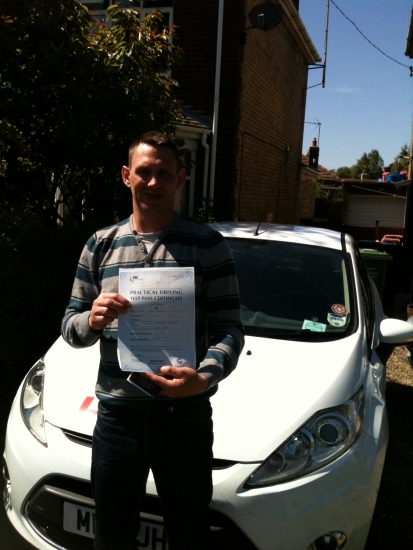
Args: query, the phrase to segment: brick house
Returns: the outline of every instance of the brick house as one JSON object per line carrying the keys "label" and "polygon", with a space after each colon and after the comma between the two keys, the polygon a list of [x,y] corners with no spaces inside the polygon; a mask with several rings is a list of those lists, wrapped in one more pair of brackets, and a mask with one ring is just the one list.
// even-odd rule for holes
{"label": "brick house", "polygon": [[317,180],[318,172],[304,163],[308,158],[302,154],[303,162],[301,172],[298,197],[298,212],[300,223],[305,225],[310,223],[315,217],[315,201]]}
{"label": "brick house", "polygon": [[318,162],[319,156],[319,149],[315,137],[306,155],[302,154],[300,180],[298,198],[298,211],[300,222],[304,224],[315,218],[315,202],[316,188],[319,177],[319,166]]}
{"label": "brick house", "polygon": [[[306,155],[302,154],[302,164],[300,185],[298,206],[298,210],[300,215],[300,223],[307,225],[320,226],[326,227],[337,230],[341,230],[341,220],[342,188],[341,179],[333,172],[324,167],[318,162],[319,154],[319,149],[315,137]],[[316,192],[318,182],[327,196],[322,198],[316,198]]]}
{"label": "brick house", "polygon": [[[176,40],[183,52],[182,65],[172,73],[179,84],[177,95],[184,110],[184,118],[177,127],[177,135],[185,139],[192,168],[185,194],[181,199],[181,210],[190,216],[195,216],[204,196],[214,201],[214,206],[222,219],[258,221],[263,215],[264,222],[297,223],[301,217],[296,202],[306,184],[300,184],[302,144],[306,95],[308,66],[321,61],[298,14],[299,0],[275,0],[270,3],[259,0],[148,0],[140,3],[140,10],[159,9],[176,28]],[[276,27],[266,30],[252,27],[248,16],[252,7],[273,3],[282,15]],[[105,8],[113,0],[105,0],[91,5]],[[122,4],[128,5],[127,0],[122,0]]]}

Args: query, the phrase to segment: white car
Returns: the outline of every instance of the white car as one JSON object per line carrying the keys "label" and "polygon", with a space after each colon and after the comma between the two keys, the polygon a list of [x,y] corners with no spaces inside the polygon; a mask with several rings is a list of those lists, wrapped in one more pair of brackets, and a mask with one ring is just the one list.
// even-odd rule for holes
{"label": "white car", "polygon": [[[350,236],[317,228],[271,225],[233,222],[212,225],[228,239],[236,264],[247,340],[237,368],[212,399],[215,431],[213,484],[214,488],[210,519],[217,550],[321,550],[330,549],[361,550],[365,544],[376,501],[388,440],[388,425],[385,395],[385,369],[379,356],[381,343],[398,344],[413,339],[413,324],[385,317],[377,291]],[[17,531],[38,549],[80,550],[93,548],[93,502],[90,485],[91,442],[97,407],[94,389],[99,359],[99,348],[72,349],[60,338],[27,374],[14,401],[8,422],[3,471],[6,481],[4,500],[8,516]],[[154,483],[150,476],[143,506],[139,548],[163,550],[161,513]]]}

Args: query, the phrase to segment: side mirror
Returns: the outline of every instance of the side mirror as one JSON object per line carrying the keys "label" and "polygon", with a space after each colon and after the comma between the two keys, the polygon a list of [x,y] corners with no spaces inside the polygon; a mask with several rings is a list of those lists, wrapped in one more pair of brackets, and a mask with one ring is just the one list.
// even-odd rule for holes
{"label": "side mirror", "polygon": [[397,319],[388,318],[381,321],[380,326],[380,341],[384,343],[393,344],[402,344],[407,343],[413,341],[413,323],[408,322]]}

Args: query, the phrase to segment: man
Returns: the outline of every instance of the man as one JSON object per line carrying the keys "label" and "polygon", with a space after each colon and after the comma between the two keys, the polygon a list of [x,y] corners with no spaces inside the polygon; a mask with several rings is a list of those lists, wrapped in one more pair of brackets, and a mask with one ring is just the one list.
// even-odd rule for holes
{"label": "man", "polygon": [[[87,243],[80,259],[70,301],[62,323],[63,338],[74,347],[90,346],[100,339],[101,358],[96,388],[99,401],[97,422],[93,437],[91,480],[96,507],[95,518],[95,550],[130,550],[136,548],[136,537],[139,530],[139,509],[149,472],[151,468],[161,502],[170,550],[198,550],[210,548],[208,510],[212,494],[212,445],[213,439],[210,398],[217,391],[217,383],[234,370],[243,345],[243,331],[240,313],[238,289],[232,257],[228,245],[221,235],[207,226],[182,219],[174,209],[175,195],[185,184],[185,170],[179,167],[179,153],[174,143],[160,132],[149,132],[140,136],[130,147],[128,166],[122,167],[122,179],[132,192],[133,214],[129,219],[97,232]],[[118,293],[118,273],[120,267],[136,268],[193,266],[195,271],[197,369],[167,366],[161,368],[162,376],[150,373],[143,375],[162,388],[158,398],[149,397],[127,381],[128,373],[120,370],[117,355],[117,318],[131,307],[130,302]]]}

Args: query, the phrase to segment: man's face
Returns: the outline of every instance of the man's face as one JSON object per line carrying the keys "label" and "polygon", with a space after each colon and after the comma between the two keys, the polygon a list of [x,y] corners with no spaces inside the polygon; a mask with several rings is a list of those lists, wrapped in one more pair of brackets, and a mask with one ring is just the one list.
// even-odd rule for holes
{"label": "man's face", "polygon": [[168,148],[141,143],[135,150],[132,157],[130,167],[123,166],[122,171],[122,178],[126,186],[131,189],[133,200],[134,212],[147,215],[153,213],[157,215],[164,214],[167,218],[174,214],[174,198],[177,191],[184,186],[186,173],[184,169],[179,170],[173,152]]}

